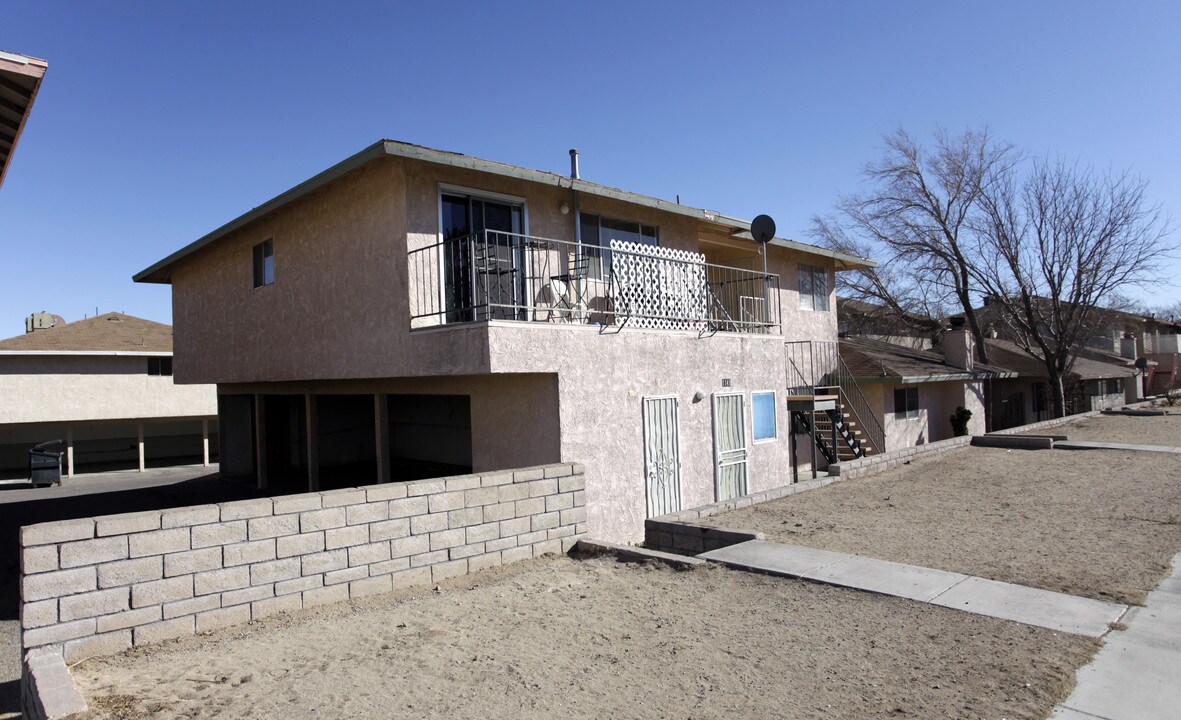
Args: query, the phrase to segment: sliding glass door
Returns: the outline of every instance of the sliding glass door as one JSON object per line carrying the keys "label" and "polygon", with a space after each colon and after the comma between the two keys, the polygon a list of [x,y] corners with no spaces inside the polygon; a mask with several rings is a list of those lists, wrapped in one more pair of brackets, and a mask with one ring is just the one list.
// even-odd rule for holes
{"label": "sliding glass door", "polygon": [[519,236],[523,231],[523,207],[519,204],[445,192],[441,199],[441,215],[444,240],[444,290],[448,322],[493,319],[515,319],[523,312],[524,280],[523,256]]}

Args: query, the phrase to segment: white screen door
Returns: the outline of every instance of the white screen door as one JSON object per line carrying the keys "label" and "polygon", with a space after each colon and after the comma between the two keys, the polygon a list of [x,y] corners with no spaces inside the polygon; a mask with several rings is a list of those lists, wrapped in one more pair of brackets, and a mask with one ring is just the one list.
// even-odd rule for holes
{"label": "white screen door", "polygon": [[678,400],[674,397],[655,397],[643,399],[643,417],[648,517],[655,517],[679,511],[681,506],[680,465],[678,419]]}
{"label": "white screen door", "polygon": [[715,476],[717,499],[721,501],[747,494],[748,454],[744,420],[745,416],[744,395],[739,392],[713,395],[713,414],[715,457],[716,461]]}

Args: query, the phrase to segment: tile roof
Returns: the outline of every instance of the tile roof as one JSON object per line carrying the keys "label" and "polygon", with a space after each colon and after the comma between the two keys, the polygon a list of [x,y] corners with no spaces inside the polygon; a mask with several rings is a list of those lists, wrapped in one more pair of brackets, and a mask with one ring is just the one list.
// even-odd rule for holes
{"label": "tile roof", "polygon": [[60,324],[55,327],[0,340],[0,352],[144,352],[171,353],[173,347],[172,330],[171,326],[119,313],[111,312],[71,323]]}
{"label": "tile roof", "polygon": [[879,378],[884,380],[901,379],[912,381],[933,380],[969,380],[1010,375],[1010,371],[994,365],[975,363],[973,371],[968,371],[947,363],[943,355],[937,352],[918,350],[882,341],[863,338],[842,338],[839,342],[841,357],[859,382],[870,381]]}

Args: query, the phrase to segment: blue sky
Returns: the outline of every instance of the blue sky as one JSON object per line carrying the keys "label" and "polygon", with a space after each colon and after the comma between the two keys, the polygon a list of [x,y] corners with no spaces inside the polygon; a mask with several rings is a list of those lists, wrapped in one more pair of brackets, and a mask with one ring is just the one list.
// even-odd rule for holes
{"label": "blue sky", "polygon": [[[745,218],[768,212],[784,236],[804,240],[810,216],[828,213],[840,195],[859,190],[862,164],[881,154],[881,136],[900,126],[926,140],[938,125],[953,131],[982,127],[1034,154],[1050,154],[1140,174],[1149,181],[1149,197],[1181,221],[1181,93],[1181,4],[1174,2],[705,2],[479,3],[237,2],[19,2],[3,10],[0,49],[45,58],[50,67],[0,196],[0,243],[5,259],[0,294],[0,337],[19,334],[28,313],[45,309],[73,319],[115,309],[166,323],[171,319],[169,288],[131,283],[130,275],[383,136],[537,169],[568,172],[568,148],[580,148],[583,178]],[[1181,301],[1181,263],[1168,286],[1130,294],[1154,306]]]}

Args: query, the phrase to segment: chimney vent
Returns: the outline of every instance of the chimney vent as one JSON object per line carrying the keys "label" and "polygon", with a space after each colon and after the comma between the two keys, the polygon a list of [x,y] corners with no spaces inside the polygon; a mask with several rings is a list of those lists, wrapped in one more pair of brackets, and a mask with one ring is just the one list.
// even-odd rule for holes
{"label": "chimney vent", "polygon": [[575,148],[571,148],[569,151],[571,167],[570,176],[573,179],[580,179],[579,168],[579,151]]}

